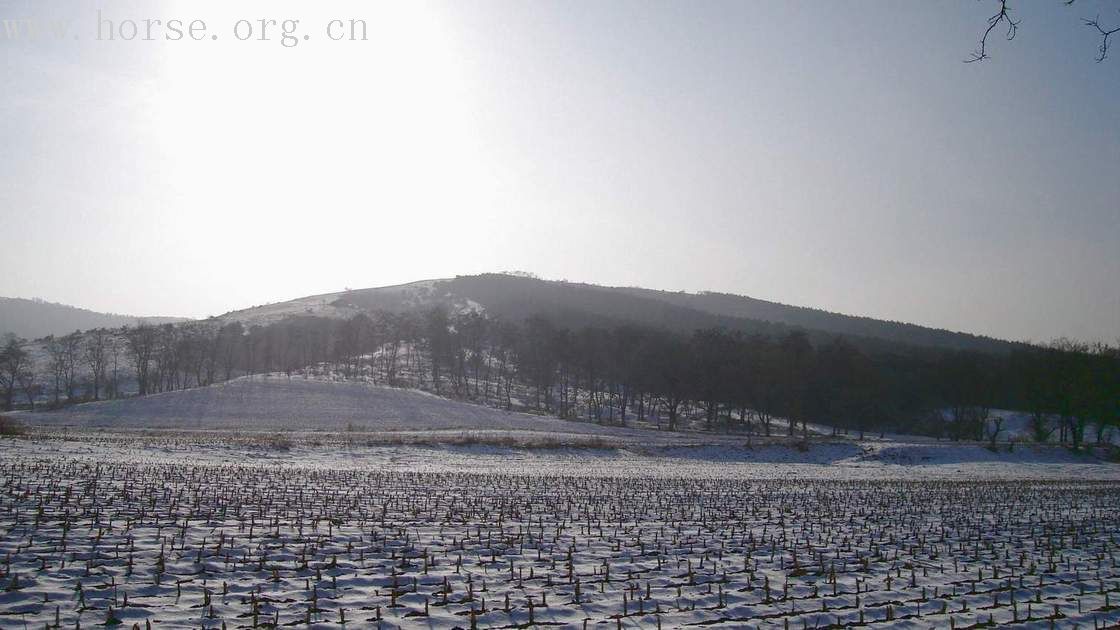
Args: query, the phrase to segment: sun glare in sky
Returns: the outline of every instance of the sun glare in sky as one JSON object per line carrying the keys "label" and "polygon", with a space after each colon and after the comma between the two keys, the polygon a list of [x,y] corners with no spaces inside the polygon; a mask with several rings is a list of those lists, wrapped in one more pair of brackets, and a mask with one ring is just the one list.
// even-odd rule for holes
{"label": "sun glare in sky", "polygon": [[[0,228],[10,239],[0,257],[6,268],[34,269],[0,279],[0,295],[33,296],[114,312],[200,316],[309,294],[506,269],[527,269],[549,278],[671,289],[728,291],[788,303],[1014,338],[1113,338],[1120,333],[1118,167],[1117,59],[1094,64],[1095,43],[1078,20],[1093,7],[1030,6],[1031,18],[1014,42],[1000,41],[984,64],[963,64],[988,16],[986,6],[802,3],[496,3],[124,2],[94,5],[26,4],[29,15],[71,19],[77,39],[4,43],[5,92],[0,121],[7,140]],[[170,21],[206,23],[200,37],[167,41]],[[159,20],[151,41],[142,41],[146,20]],[[114,41],[95,40],[98,26],[116,33]],[[134,23],[141,37],[120,39]]]}

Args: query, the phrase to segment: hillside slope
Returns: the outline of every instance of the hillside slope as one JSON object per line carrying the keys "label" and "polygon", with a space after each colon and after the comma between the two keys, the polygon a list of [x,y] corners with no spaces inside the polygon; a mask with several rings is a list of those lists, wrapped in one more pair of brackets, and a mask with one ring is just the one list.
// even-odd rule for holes
{"label": "hillside slope", "polygon": [[100,312],[34,299],[0,297],[0,335],[11,333],[27,339],[35,339],[50,335],[63,335],[79,330],[87,330],[95,328],[113,328],[135,324],[139,321],[151,324],[187,321],[183,318],[165,317],[140,317]]}
{"label": "hillside slope", "polygon": [[476,310],[517,323],[530,316],[544,316],[559,325],[575,329],[589,325],[608,326],[629,323],[684,332],[711,327],[722,327],[751,334],[780,335],[795,329],[805,330],[815,340],[822,341],[838,335],[848,337],[866,349],[888,348],[897,343],[917,347],[963,349],[1002,354],[1016,347],[1015,343],[981,336],[788,305],[729,294],[672,292],[629,287],[609,287],[503,274],[484,274],[319,295],[227,313],[221,319],[264,325],[290,316],[309,315],[344,318],[366,310],[402,311],[442,304],[453,310]]}
{"label": "hillside slope", "polygon": [[650,431],[561,420],[557,418],[508,412],[443,398],[417,391],[346,382],[258,375],[209,386],[141,397],[81,404],[56,411],[12,414],[25,423],[39,426],[124,429],[149,428],[153,429],[258,430],[384,432],[409,431],[512,431],[644,439],[651,435]]}
{"label": "hillside slope", "polygon": [[993,351],[1004,351],[1014,344],[999,339],[900,322],[836,313],[824,310],[783,304],[739,295],[711,292],[692,293],[663,291],[638,288],[619,288],[636,296],[661,300],[673,304],[723,316],[779,323],[790,326],[836,334],[880,339],[921,346]]}
{"label": "hillside slope", "polygon": [[410,286],[339,293],[338,302],[360,307],[396,306],[404,302],[386,299],[411,290],[411,303],[422,301],[420,297],[451,302],[457,305],[475,304],[488,313],[516,321],[535,315],[544,315],[565,326],[606,325],[629,322],[687,332],[697,329],[718,326],[753,334],[779,335],[801,328],[820,341],[837,335],[847,336],[869,348],[884,345],[876,342],[898,343],[922,347],[965,349],[996,353],[1006,352],[1016,347],[1015,343],[981,336],[788,305],[729,294],[672,292],[628,287],[607,287],[589,284],[555,281],[501,274],[483,274],[425,283],[422,294]]}

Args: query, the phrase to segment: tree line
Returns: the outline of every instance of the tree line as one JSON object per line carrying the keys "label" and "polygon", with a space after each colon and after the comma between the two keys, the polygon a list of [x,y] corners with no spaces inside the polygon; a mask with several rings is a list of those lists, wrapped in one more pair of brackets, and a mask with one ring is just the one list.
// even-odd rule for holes
{"label": "tree line", "polygon": [[372,311],[341,320],[303,315],[260,326],[208,321],[92,330],[30,343],[9,335],[0,349],[0,391],[5,409],[147,394],[204,386],[238,377],[266,373],[313,373],[423,389],[500,408],[526,410],[606,424],[651,423],[669,430],[738,431],[763,435],[808,435],[810,423],[854,433],[894,431],[925,434],[957,440],[996,440],[1005,428],[993,409],[1014,409],[1028,414],[1034,439],[1079,445],[1103,441],[1120,422],[1120,353],[1116,347],[1060,340],[1047,346],[1027,346],[1005,354],[921,348],[896,344],[892,351],[868,353],[840,336],[814,344],[802,330],[771,336],[710,327],[685,334],[638,325],[563,327],[540,315],[513,322],[437,307],[405,312]]}

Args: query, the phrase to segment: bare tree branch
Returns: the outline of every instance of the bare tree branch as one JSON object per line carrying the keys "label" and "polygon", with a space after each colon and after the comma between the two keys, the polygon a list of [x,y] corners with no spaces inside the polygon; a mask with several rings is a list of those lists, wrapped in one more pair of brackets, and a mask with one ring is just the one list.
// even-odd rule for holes
{"label": "bare tree branch", "polygon": [[987,41],[989,36],[1001,23],[1006,23],[1007,27],[1006,38],[1008,41],[1013,40],[1017,33],[1017,28],[1021,21],[1017,21],[1011,18],[1008,5],[1008,0],[1000,0],[1000,8],[998,13],[988,19],[988,27],[983,33],[977,48],[964,63],[971,63],[984,60],[990,57],[986,54]]}
{"label": "bare tree branch", "polygon": [[[1006,24],[1007,30],[1005,38],[1009,41],[1015,38],[1020,21],[1012,19],[1008,5],[1010,0],[999,0],[999,11],[988,19],[988,25],[982,35],[975,51],[964,62],[971,63],[991,58],[987,53],[988,36],[1001,24]],[[1103,61],[1107,58],[1111,43],[1110,38],[1113,34],[1120,33],[1120,25],[1110,29],[1100,25],[1099,14],[1095,19],[1083,18],[1083,22],[1086,26],[1096,29],[1101,38],[1096,59],[1098,63]],[[1070,6],[1075,4],[1076,0],[1063,0],[1063,5]]]}
{"label": "bare tree branch", "polygon": [[1099,20],[1099,15],[1095,18],[1091,19],[1083,19],[1084,23],[1088,26],[1097,30],[1101,36],[1101,41],[1098,50],[1099,53],[1096,59],[1098,63],[1103,61],[1107,57],[1110,43],[1109,40],[1110,36],[1120,31],[1120,26],[1107,30],[1100,25]]}

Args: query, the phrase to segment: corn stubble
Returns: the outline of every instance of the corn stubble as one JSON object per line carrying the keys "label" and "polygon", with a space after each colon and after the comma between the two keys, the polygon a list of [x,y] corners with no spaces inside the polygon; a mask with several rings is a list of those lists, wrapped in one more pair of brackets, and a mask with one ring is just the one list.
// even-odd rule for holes
{"label": "corn stubble", "polygon": [[0,627],[261,628],[278,626],[519,628],[533,626],[615,628],[704,626],[794,628],[881,627],[904,622],[922,627],[969,628],[1016,624],[1103,627],[1120,622],[1120,487],[1095,482],[881,481],[576,477],[524,474],[309,469],[291,466],[210,465],[158,462],[92,462],[27,457],[0,462]]}

